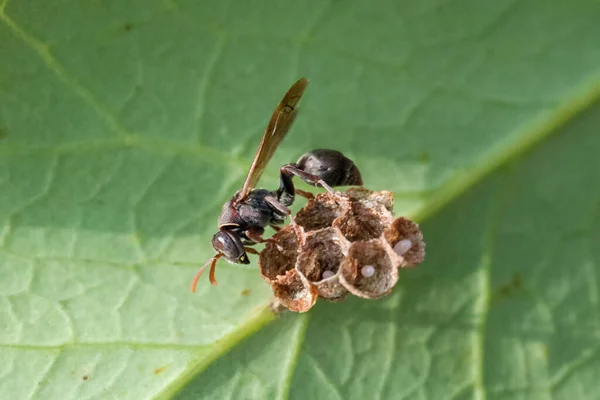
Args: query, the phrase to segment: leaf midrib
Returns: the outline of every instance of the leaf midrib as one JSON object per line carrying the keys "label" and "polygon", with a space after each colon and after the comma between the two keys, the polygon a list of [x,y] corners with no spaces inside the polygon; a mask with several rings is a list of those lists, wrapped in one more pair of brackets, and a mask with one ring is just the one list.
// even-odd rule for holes
{"label": "leaf midrib", "polygon": [[600,98],[600,71],[585,80],[570,95],[566,96],[566,100],[560,103],[553,112],[541,112],[527,124],[519,127],[489,148],[486,152],[479,156],[472,167],[457,173],[437,190],[412,217],[417,221],[422,222],[433,215],[460,195],[465,192],[501,166],[527,152],[540,143],[552,133],[557,131],[578,115],[591,106],[594,102]]}
{"label": "leaf midrib", "polygon": [[[592,105],[600,96],[600,72],[586,81],[553,112],[540,113],[535,121],[515,131],[507,136],[508,140],[500,141],[479,159],[480,163],[468,170],[459,173],[445,184],[427,200],[421,208],[410,217],[421,223],[428,218],[433,216],[446,205],[500,167],[510,161],[530,151],[552,133],[556,131]],[[300,351],[304,342],[310,321],[310,314],[303,314],[302,328],[295,339],[297,343],[289,343],[296,349],[293,353],[296,357],[289,360],[289,364],[286,370],[286,380],[280,392],[280,398],[287,398],[290,385]],[[165,391],[156,394],[155,398],[164,400],[181,388],[189,381],[188,377],[196,374],[186,374],[186,379],[173,381]],[[200,362],[201,367],[195,370],[199,373],[204,371],[211,362]],[[245,330],[242,324],[240,331]]]}

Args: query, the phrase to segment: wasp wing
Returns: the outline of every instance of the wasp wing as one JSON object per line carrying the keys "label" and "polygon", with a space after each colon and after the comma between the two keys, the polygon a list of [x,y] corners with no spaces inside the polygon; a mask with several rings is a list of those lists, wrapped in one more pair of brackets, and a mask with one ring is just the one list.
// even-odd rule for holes
{"label": "wasp wing", "polygon": [[246,197],[252,188],[256,186],[264,170],[275,151],[281,142],[285,137],[296,116],[296,106],[300,100],[308,84],[307,78],[301,78],[286,93],[276,108],[271,118],[260,143],[256,154],[240,194],[237,198],[239,202]]}

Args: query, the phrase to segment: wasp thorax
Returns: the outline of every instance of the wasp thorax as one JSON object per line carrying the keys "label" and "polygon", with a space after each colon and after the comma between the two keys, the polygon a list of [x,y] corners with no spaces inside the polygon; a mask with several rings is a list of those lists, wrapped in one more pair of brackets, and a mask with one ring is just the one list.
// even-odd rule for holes
{"label": "wasp thorax", "polygon": [[371,299],[380,298],[390,293],[398,281],[400,268],[416,265],[423,261],[425,244],[417,224],[404,217],[393,218],[393,193],[386,191],[372,191],[362,188],[352,188],[344,192],[319,194],[297,213],[291,223],[273,236],[280,248],[270,242],[260,254],[259,264],[263,278],[270,284],[279,303],[293,311],[306,312],[312,307],[318,297],[328,301],[339,301],[350,295]]}

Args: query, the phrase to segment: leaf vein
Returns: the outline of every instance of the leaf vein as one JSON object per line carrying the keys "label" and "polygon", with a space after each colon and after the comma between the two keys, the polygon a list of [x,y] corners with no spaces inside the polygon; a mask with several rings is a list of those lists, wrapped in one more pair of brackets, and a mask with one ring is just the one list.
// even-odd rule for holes
{"label": "leaf vein", "polygon": [[54,356],[51,361],[46,367],[39,378],[37,380],[37,384],[33,385],[33,389],[29,396],[30,400],[34,398],[38,395],[48,382],[48,378],[56,363],[61,352],[57,352]]}
{"label": "leaf vein", "polygon": [[214,74],[221,55],[226,44],[227,36],[223,33],[219,34],[216,46],[206,63],[206,70],[202,78],[200,79],[196,102],[196,105],[192,119],[195,133],[196,133],[198,142],[201,143],[202,133],[201,127],[205,112],[210,81]]}
{"label": "leaf vein", "polygon": [[295,344],[292,349],[291,356],[289,361],[283,370],[283,376],[284,378],[276,397],[278,399],[284,400],[288,398],[292,387],[292,383],[294,375],[301,352],[303,343],[305,341],[310,319],[310,314],[303,314],[297,318],[300,318],[299,326],[296,331],[293,341]]}
{"label": "leaf vein", "polygon": [[51,71],[70,89],[82,99],[97,112],[100,116],[104,118],[119,136],[125,137],[129,134],[120,124],[117,119],[100,101],[95,98],[91,92],[75,79],[68,74],[66,70],[51,53],[49,46],[45,44],[38,39],[28,33],[22,28],[2,10],[0,10],[0,18],[13,32],[26,45],[35,53],[40,57],[46,67]]}
{"label": "leaf vein", "polygon": [[341,400],[345,399],[340,390],[326,374],[314,357],[308,353],[305,353],[304,356],[310,361],[314,368],[316,374],[315,375],[332,390],[333,394],[335,394],[337,399]]}

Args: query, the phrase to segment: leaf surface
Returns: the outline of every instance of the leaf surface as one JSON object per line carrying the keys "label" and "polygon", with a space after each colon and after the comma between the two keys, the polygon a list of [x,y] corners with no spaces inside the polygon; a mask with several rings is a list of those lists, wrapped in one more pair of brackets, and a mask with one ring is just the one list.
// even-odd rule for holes
{"label": "leaf surface", "polygon": [[414,270],[405,270],[393,295],[381,301],[348,300],[341,304],[319,304],[306,315],[283,318],[257,334],[213,365],[180,393],[178,399],[207,398],[275,398],[271,393],[284,393],[290,399],[315,398],[356,399],[372,398],[430,398],[547,399],[594,398],[600,389],[597,378],[600,372],[598,295],[600,262],[600,186],[586,184],[600,180],[600,139],[597,128],[600,123],[600,106],[599,102],[540,146],[499,169],[422,225],[429,252],[427,262]]}
{"label": "leaf surface", "polygon": [[[363,2],[234,4],[185,1],[55,2],[5,0],[0,6],[0,357],[0,397],[53,399],[178,397],[183,398],[358,398],[374,393],[382,398],[503,398],[592,397],[597,388],[599,192],[598,138],[600,77],[600,5],[593,0],[556,4],[530,0],[488,3],[467,1],[383,2],[374,8]],[[268,167],[260,185],[270,188],[277,186],[277,167],[313,148],[339,148],[356,161],[369,188],[395,190],[397,213],[428,220],[423,227],[428,246],[427,263],[406,273],[393,296],[378,302],[352,300],[339,304],[319,304],[309,315],[286,315],[224,355],[241,340],[274,318],[265,308],[271,292],[251,266],[218,265],[218,288],[202,282],[196,295],[188,292],[190,278],[211,253],[210,242],[221,205],[240,187],[268,118],[286,89],[301,75],[311,78],[296,124]]]}

